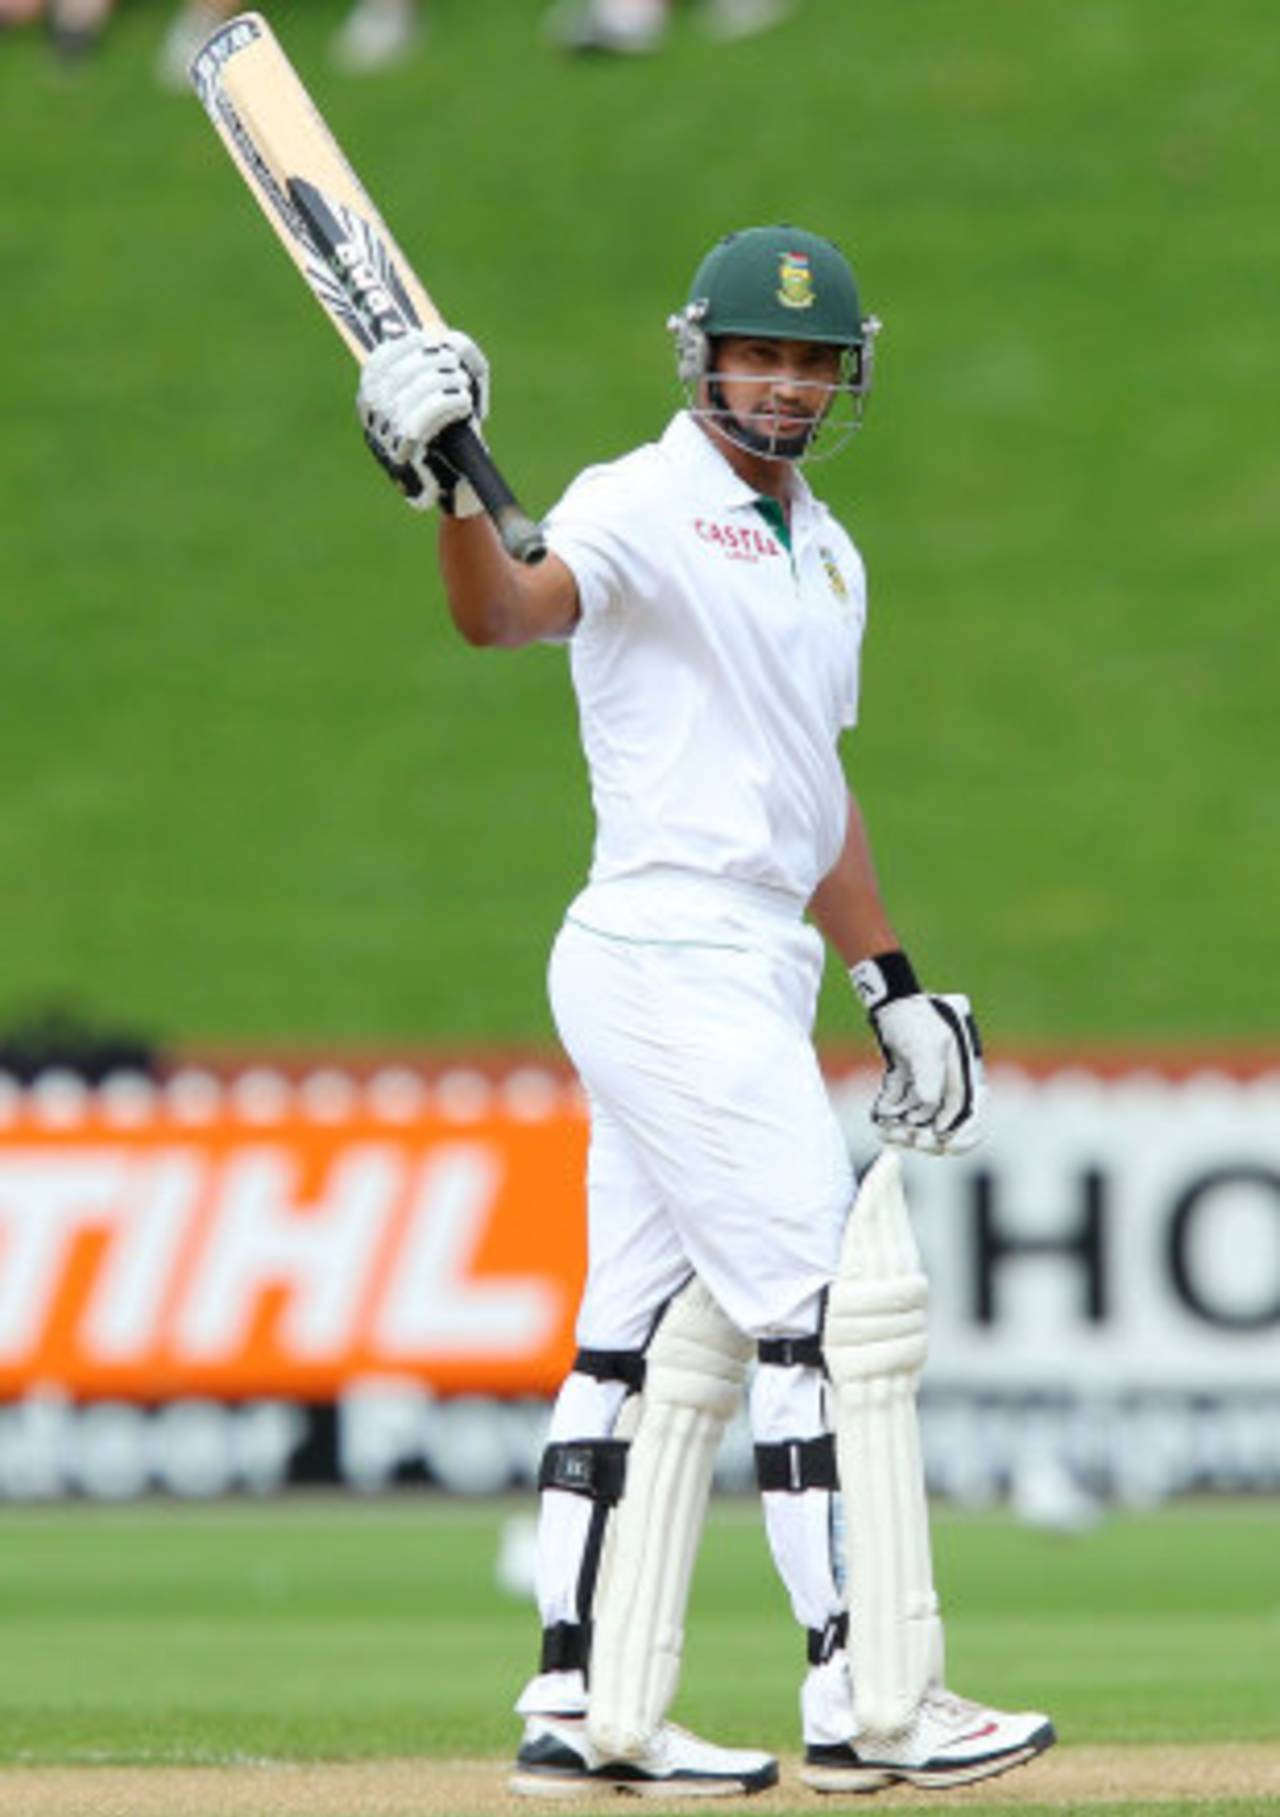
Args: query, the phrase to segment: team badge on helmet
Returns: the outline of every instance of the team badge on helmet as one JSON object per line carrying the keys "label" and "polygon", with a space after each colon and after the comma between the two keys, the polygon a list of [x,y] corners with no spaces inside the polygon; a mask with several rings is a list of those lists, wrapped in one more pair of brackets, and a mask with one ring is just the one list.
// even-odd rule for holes
{"label": "team badge on helmet", "polygon": [[816,301],[809,258],[807,254],[788,251],[781,254],[779,261],[779,280],[778,299],[785,307],[793,309],[809,309]]}

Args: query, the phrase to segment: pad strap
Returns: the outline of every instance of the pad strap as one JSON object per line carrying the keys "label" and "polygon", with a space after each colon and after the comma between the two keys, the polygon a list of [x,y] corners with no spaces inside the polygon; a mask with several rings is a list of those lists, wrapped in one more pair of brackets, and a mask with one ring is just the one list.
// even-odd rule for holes
{"label": "pad strap", "polygon": [[810,1489],[834,1491],[838,1488],[835,1443],[832,1434],[823,1434],[812,1438],[757,1444],[754,1448],[757,1480],[760,1490],[797,1493]]}
{"label": "pad strap", "polygon": [[627,1440],[591,1439],[548,1443],[543,1452],[537,1484],[539,1491],[552,1489],[580,1495],[607,1507],[613,1506],[620,1500],[625,1482]]}
{"label": "pad strap", "polygon": [[843,1611],[828,1620],[822,1629],[807,1629],[807,1658],[810,1666],[822,1666],[847,1644],[849,1621],[847,1612]]}
{"label": "pad strap", "polygon": [[643,1389],[645,1377],[645,1354],[638,1350],[609,1350],[581,1347],[577,1352],[572,1367],[574,1372],[601,1381],[619,1381],[636,1393]]}
{"label": "pad strap", "polygon": [[585,1670],[588,1656],[588,1628],[584,1623],[562,1621],[543,1629],[540,1669],[541,1674],[564,1671]]}
{"label": "pad strap", "polygon": [[825,1373],[826,1365],[820,1334],[806,1336],[784,1337],[761,1340],[756,1347],[760,1363],[781,1367],[801,1366],[818,1368]]}

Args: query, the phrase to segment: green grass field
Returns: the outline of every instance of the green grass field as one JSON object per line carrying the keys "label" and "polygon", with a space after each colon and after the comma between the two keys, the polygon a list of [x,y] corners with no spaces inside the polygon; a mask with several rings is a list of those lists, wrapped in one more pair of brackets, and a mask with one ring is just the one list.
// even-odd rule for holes
{"label": "green grass field", "polygon": [[[459,1505],[407,1496],[392,1502],[296,1500],[269,1506],[70,1508],[4,1512],[0,1572],[5,1644],[0,1653],[0,1759],[10,1767],[494,1756],[495,1773],[516,1732],[509,1708],[533,1656],[532,1607],[497,1590],[492,1570],[509,1504]],[[1280,1602],[1277,1598],[1274,1505],[1220,1504],[1115,1519],[1084,1538],[1045,1535],[997,1518],[940,1513],[936,1527],[937,1575],[949,1613],[949,1681],[1004,1705],[1036,1704],[1054,1713],[1065,1749],[1112,1744],[1280,1743]],[[800,1646],[767,1557],[755,1502],[717,1503],[698,1569],[678,1716],[718,1737],[794,1752]],[[1034,1809],[1035,1782],[1029,1773],[1018,1789]]]}
{"label": "green grass field", "polygon": [[[1280,1026],[1273,907],[1280,890],[1280,788],[1270,759],[1280,464],[1272,417],[1280,362],[1271,301],[1280,283],[1280,41],[1268,0],[811,0],[777,33],[727,49],[707,44],[684,12],[665,56],[643,66],[569,65],[536,40],[534,0],[434,0],[431,43],[404,71],[365,83],[335,77],[323,55],[341,0],[280,1],[278,24],[400,237],[496,366],[495,443],[533,508],[546,509],[577,468],[659,430],[676,397],[662,321],[708,240],[742,221],[797,216],[843,238],[886,325],[879,387],[860,446],[816,478],[863,543],[873,579],[863,725],[851,753],[896,915],[928,972],[970,990],[996,1039],[1274,1038]],[[149,64],[168,9],[157,0],[125,0],[103,56],[74,81],[54,75],[33,34],[0,41],[0,250],[8,323],[0,355],[1,667],[0,1022],[54,1000],[173,1042],[550,1040],[541,984],[542,953],[587,860],[588,818],[562,654],[477,655],[445,630],[429,528],[402,509],[360,449],[351,404],[353,372],[221,154],[194,100],[156,91]],[[840,992],[824,1005],[824,1029],[848,1037],[859,1023]]]}

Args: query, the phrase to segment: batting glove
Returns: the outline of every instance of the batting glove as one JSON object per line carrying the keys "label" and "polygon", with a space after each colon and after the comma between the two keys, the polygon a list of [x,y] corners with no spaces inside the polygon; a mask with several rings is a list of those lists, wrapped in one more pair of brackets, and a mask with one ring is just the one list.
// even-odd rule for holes
{"label": "batting glove", "polygon": [[441,330],[431,333],[419,329],[379,344],[363,367],[357,397],[357,408],[369,449],[415,509],[427,510],[439,505],[448,515],[471,517],[483,509],[471,485],[458,474],[432,443],[452,423],[468,421],[478,431],[489,410],[489,367],[484,355],[471,339],[457,330]]}
{"label": "batting glove", "polygon": [[871,1115],[884,1142],[933,1154],[956,1155],[968,1152],[982,1139],[982,1119],[986,1090],[980,1037],[967,997],[957,994],[934,995],[922,992],[906,954],[896,950],[860,962],[851,969],[852,984],[867,1011],[884,1060],[885,1072]]}

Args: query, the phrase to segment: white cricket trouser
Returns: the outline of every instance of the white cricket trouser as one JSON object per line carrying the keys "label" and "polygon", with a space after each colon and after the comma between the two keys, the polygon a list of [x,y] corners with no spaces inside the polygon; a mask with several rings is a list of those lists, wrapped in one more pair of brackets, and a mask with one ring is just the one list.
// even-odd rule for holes
{"label": "white cricket trouser", "polygon": [[[796,905],[759,889],[669,877],[589,888],[572,907],[551,956],[550,991],[557,1026],[591,1101],[591,1138],[588,1167],[588,1274],[576,1326],[580,1346],[605,1352],[642,1349],[664,1304],[695,1271],[734,1323],[753,1338],[814,1335],[821,1325],[821,1295],[834,1274],[853,1189],[852,1166],[819,1069],[811,1035],[824,948]],[[815,1489],[763,1497],[771,1549],[801,1626],[819,1631],[841,1608],[829,1540],[831,1496]],[[536,1571],[543,1627],[581,1617],[579,1571],[590,1524],[590,1504],[554,1490],[544,1494]],[[813,1439],[826,1430],[823,1383],[816,1368],[760,1366],[749,1403],[756,1442]],[[625,1391],[574,1373],[565,1382],[552,1419],[551,1440],[608,1438]],[[520,1702],[524,1709],[558,1707],[582,1694],[574,1674],[535,1678]]]}
{"label": "white cricket trouser", "polygon": [[[731,1320],[750,1336],[812,1333],[819,1327],[819,1295],[834,1273],[853,1187],[851,1163],[811,1042],[822,959],[822,939],[790,902],[742,885],[698,885],[711,893],[704,940],[684,936],[698,925],[689,911],[669,917],[644,910],[668,898],[639,884],[598,886],[577,900],[556,942],[550,966],[551,1001],[560,1034],[590,1097],[592,1128],[588,1173],[588,1276],[578,1322],[579,1343],[613,1349],[642,1344],[659,1308],[695,1270]],[[645,928],[673,923],[681,931],[675,939],[596,930],[599,923]]]}

